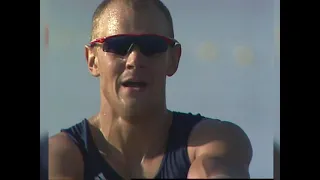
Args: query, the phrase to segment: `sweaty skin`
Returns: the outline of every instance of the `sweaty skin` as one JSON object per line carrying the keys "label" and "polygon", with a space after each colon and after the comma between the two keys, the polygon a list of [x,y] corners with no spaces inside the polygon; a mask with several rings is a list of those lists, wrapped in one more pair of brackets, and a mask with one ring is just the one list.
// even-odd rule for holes
{"label": "sweaty skin", "polygon": [[[89,120],[91,130],[95,144],[106,161],[112,166],[115,171],[125,179],[138,178],[153,178],[157,174],[164,154],[168,136],[168,131],[172,121],[172,112],[167,109],[165,93],[166,78],[174,75],[178,68],[180,57],[180,46],[178,45],[156,56],[146,57],[136,48],[123,60],[119,60],[119,55],[103,52],[100,47],[84,47],[89,71],[95,77],[99,78],[100,84],[100,111]],[[209,119],[202,121],[194,127],[189,138],[188,147],[188,153],[191,164],[187,178],[209,178],[218,175],[226,175],[234,177],[249,177],[248,168],[251,160],[252,152],[250,141],[244,132],[237,126],[231,123],[217,123]],[[169,36],[168,23],[162,12],[150,1],[132,0],[129,4],[124,0],[119,0],[112,3],[99,19],[99,24],[97,31],[97,37],[111,36],[118,34],[138,34],[149,33]],[[65,133],[59,133],[49,139],[49,179],[62,179],[83,180],[84,166],[82,156],[78,148]],[[134,78],[147,82],[147,88],[142,92],[132,93],[122,86],[121,82],[128,78]],[[112,156],[105,155],[112,154]]]}

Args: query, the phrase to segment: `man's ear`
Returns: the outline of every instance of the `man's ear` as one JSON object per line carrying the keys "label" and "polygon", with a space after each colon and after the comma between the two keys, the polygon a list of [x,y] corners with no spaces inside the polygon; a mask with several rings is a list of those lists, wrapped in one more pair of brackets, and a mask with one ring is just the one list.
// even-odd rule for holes
{"label": "man's ear", "polygon": [[94,52],[93,48],[90,47],[86,45],[85,48],[85,54],[86,60],[88,67],[89,71],[94,77],[98,77],[100,75],[97,61],[97,58]]}
{"label": "man's ear", "polygon": [[171,54],[170,52],[171,57],[169,61],[171,61],[168,63],[167,72],[167,76],[171,77],[172,76],[175,74],[178,68],[180,59],[182,53],[182,49],[180,44],[175,45],[171,50]]}

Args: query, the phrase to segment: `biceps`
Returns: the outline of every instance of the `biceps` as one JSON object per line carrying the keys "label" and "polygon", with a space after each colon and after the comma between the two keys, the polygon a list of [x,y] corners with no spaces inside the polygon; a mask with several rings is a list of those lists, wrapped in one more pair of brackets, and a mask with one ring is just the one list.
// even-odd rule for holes
{"label": "biceps", "polygon": [[51,154],[49,157],[48,176],[50,180],[81,180],[84,178],[80,175],[82,170],[81,167],[83,166],[82,163],[83,162],[72,162],[67,159],[62,158],[64,157],[55,156]]}
{"label": "biceps", "polygon": [[[83,178],[83,162],[81,157],[81,153],[79,151],[73,144],[69,143],[64,139],[61,138],[57,140],[53,138],[49,140],[48,166],[48,176],[50,180],[59,180],[57,179],[66,180],[82,180]],[[62,142],[65,141],[67,142]]]}

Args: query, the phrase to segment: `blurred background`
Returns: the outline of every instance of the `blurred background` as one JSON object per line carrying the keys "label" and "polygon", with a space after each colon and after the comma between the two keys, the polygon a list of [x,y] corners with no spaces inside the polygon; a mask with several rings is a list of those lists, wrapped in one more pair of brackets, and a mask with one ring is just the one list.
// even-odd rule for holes
{"label": "blurred background", "polygon": [[[233,122],[241,126],[246,132],[251,140],[254,151],[250,172],[252,178],[273,178],[273,165],[274,141],[280,144],[280,0],[163,0],[169,9],[173,18],[176,37],[182,44],[183,52],[178,71],[176,75],[168,79],[167,88],[167,100],[169,109],[186,112],[199,113],[205,116]],[[40,72],[41,76],[40,85],[40,95],[41,119],[40,132],[47,132],[51,135],[57,133],[61,128],[68,127],[96,113],[99,109],[99,88],[98,80],[89,75],[84,56],[84,45],[89,41],[91,26],[91,17],[100,0],[41,0],[40,12],[41,16],[40,21]]]}

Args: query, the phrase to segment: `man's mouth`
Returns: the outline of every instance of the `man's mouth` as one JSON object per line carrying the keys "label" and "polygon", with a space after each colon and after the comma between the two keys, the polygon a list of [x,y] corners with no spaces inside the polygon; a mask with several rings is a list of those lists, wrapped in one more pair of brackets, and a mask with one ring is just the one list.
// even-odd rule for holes
{"label": "man's mouth", "polygon": [[124,82],[120,84],[123,86],[129,88],[145,88],[147,87],[147,83],[142,81],[138,81],[126,80],[128,81],[124,81]]}

